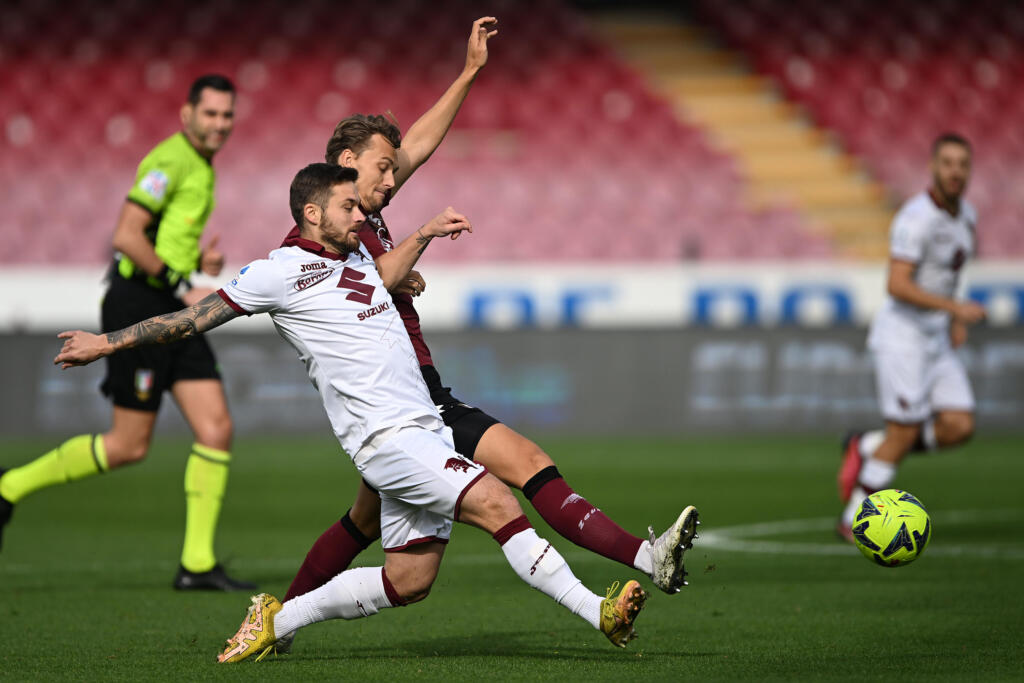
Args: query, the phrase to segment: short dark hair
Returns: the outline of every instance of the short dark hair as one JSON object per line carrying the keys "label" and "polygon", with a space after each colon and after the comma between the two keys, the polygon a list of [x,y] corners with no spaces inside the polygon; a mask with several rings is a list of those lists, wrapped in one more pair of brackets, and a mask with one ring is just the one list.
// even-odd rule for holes
{"label": "short dark hair", "polygon": [[343,183],[355,183],[359,173],[353,168],[324,163],[314,163],[307,166],[298,172],[291,183],[289,200],[291,214],[297,225],[301,229],[303,225],[303,209],[306,204],[313,203],[325,209],[332,190],[334,186]]}
{"label": "short dark hair", "polygon": [[971,153],[972,149],[971,145],[965,137],[955,132],[946,132],[936,137],[931,146],[931,153],[932,157],[936,156],[942,146],[946,144],[956,144],[961,146]]}
{"label": "short dark hair", "polygon": [[343,150],[348,149],[358,156],[369,144],[374,135],[380,134],[397,150],[401,144],[401,133],[398,127],[383,115],[373,115],[355,114],[344,119],[337,124],[332,135],[327,144],[325,159],[327,163],[337,164],[339,156]]}
{"label": "short dark hair", "polygon": [[226,92],[234,95],[236,91],[235,87],[231,80],[224,76],[219,74],[206,74],[196,79],[192,84],[189,90],[187,103],[194,105],[198,104],[203,90],[208,88],[222,92]]}

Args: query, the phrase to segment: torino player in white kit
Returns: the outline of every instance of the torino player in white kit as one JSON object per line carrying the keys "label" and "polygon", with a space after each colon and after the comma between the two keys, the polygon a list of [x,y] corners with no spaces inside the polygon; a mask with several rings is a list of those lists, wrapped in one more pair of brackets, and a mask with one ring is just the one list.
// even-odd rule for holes
{"label": "torino player in white kit", "polygon": [[[510,490],[480,465],[459,455],[423,380],[410,339],[376,266],[356,235],[364,220],[355,187],[356,170],[324,163],[307,166],[292,180],[290,206],[300,232],[264,259],[249,263],[231,283],[194,306],[103,335],[67,331],[58,335],[67,340],[55,361],[66,368],[144,344],[168,343],[200,334],[240,315],[269,312],[280,335],[295,348],[322,400],[337,438],[362,475],[380,494],[382,543],[387,556],[383,567],[349,569],[319,588],[289,601],[284,607],[270,594],[255,595],[241,627],[217,659],[226,664],[269,652],[276,641],[309,624],[334,618],[355,619],[426,598],[437,572],[454,520],[491,532],[518,576],[603,632],[613,644],[622,647],[636,635],[632,625],[647,597],[637,581],[628,581],[615,596],[615,584],[604,599],[583,586],[557,551],[534,531]],[[433,221],[416,232],[422,240],[472,229],[465,219],[452,212],[446,225]]]}
{"label": "torino player in white kit", "polygon": [[867,343],[875,358],[877,387],[885,429],[850,435],[845,444],[838,481],[841,500],[846,504],[837,528],[841,535],[852,542],[851,524],[859,503],[872,492],[890,487],[900,461],[911,451],[928,451],[965,442],[974,431],[974,398],[964,366],[953,350],[966,341],[968,325],[982,321],[986,312],[978,303],[955,300],[961,268],[976,251],[975,228],[977,217],[974,207],[962,199],[971,170],[971,147],[965,138],[954,134],[944,134],[933,142],[931,164],[932,186],[907,201],[894,218],[891,230],[888,298],[873,320]]}

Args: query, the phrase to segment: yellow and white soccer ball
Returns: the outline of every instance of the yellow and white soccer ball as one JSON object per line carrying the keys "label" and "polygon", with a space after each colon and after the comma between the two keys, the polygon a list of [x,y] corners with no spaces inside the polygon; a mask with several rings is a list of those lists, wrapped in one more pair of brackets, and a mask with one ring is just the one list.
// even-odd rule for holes
{"label": "yellow and white soccer ball", "polygon": [[864,499],[857,511],[852,526],[855,543],[865,557],[884,567],[894,567],[907,564],[918,558],[928,546],[932,529],[929,515],[921,502],[913,495],[905,491],[894,489],[889,489],[874,493]]}

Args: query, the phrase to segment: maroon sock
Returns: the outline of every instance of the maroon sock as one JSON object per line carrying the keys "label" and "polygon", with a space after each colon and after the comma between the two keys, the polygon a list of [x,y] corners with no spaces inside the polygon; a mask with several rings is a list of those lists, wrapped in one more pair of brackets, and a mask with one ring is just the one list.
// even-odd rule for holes
{"label": "maroon sock", "polygon": [[523,492],[546,522],[561,535],[576,544],[610,559],[615,560],[631,568],[643,540],[628,533],[585,499],[574,492],[563,479],[555,467],[551,466],[540,471],[523,486]]}
{"label": "maroon sock", "polygon": [[287,591],[284,602],[320,587],[348,568],[355,557],[375,540],[368,538],[354,525],[347,512],[343,518],[331,526],[319,537],[310,550]]}

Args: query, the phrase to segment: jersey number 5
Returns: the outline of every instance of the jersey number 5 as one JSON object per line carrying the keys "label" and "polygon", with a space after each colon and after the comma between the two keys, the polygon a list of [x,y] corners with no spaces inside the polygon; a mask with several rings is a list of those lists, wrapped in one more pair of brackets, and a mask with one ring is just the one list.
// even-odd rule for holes
{"label": "jersey number 5", "polygon": [[342,272],[337,288],[349,289],[354,290],[347,295],[346,299],[366,305],[371,304],[375,286],[360,281],[365,278],[365,274],[349,267],[345,267]]}

